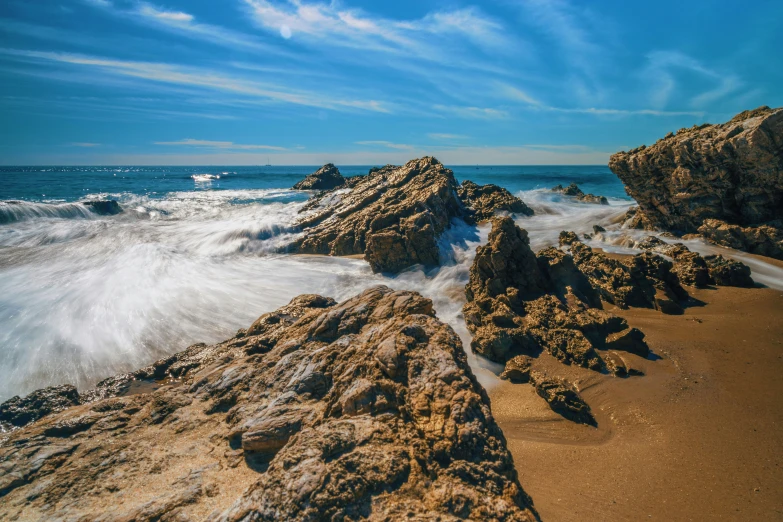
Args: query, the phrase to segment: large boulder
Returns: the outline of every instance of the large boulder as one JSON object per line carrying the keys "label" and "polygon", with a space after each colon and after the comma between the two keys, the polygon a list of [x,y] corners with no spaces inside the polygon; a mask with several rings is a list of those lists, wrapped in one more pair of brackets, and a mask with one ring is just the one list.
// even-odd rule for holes
{"label": "large boulder", "polygon": [[465,218],[469,213],[457,195],[457,184],[452,172],[434,158],[427,157],[409,162],[401,167],[382,168],[372,172],[357,182],[349,192],[317,207],[299,221],[304,233],[288,249],[298,253],[342,256],[363,254],[374,272],[387,272],[396,273],[416,264],[439,265],[438,239],[454,218]]}
{"label": "large boulder", "polygon": [[0,494],[3,514],[10,520],[305,520],[459,520],[530,521],[538,519],[521,487],[503,436],[491,414],[489,400],[471,372],[458,335],[434,316],[431,301],[415,293],[376,287],[340,304],[318,296],[302,296],[217,346],[197,345],[181,356],[153,366],[149,371],[169,383],[153,391],[113,397],[111,388],[90,403],[74,406],[5,435],[0,445]]}
{"label": "large boulder", "polygon": [[304,179],[293,186],[294,190],[329,190],[346,185],[346,179],[342,176],[337,167],[330,163],[325,165],[313,173],[305,177]]}
{"label": "large boulder", "polygon": [[475,220],[480,222],[489,220],[499,211],[530,216],[535,212],[519,198],[513,195],[506,189],[493,184],[479,185],[466,179],[458,188],[458,195],[473,213]]}
{"label": "large boulder", "polygon": [[[745,111],[726,123],[718,125],[707,124],[671,133],[653,145],[615,154],[610,159],[609,167],[624,183],[627,191],[640,205],[633,222],[638,225],[684,233],[700,232],[709,239],[751,252],[783,259],[781,224],[783,217],[783,109],[761,108],[751,111]],[[726,225],[712,223],[707,220],[719,220]]]}

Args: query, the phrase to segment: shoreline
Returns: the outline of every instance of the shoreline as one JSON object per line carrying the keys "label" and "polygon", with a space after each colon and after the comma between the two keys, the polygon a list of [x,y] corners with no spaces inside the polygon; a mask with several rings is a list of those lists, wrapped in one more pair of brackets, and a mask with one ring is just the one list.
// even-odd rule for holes
{"label": "shoreline", "polygon": [[692,296],[706,304],[687,308],[682,316],[665,316],[653,310],[606,308],[642,330],[657,360],[622,354],[646,375],[621,379],[576,367],[558,367],[559,373],[573,380],[599,420],[597,429],[569,422],[552,412],[531,387],[504,382],[489,390],[493,413],[506,438],[524,488],[530,494],[543,520],[595,519],[600,520],[624,520],[646,518],[665,520],[700,520],[711,518],[769,519],[783,517],[783,477],[779,449],[783,444],[783,410],[780,406],[783,338],[783,292],[771,288],[724,288],[688,289]]}

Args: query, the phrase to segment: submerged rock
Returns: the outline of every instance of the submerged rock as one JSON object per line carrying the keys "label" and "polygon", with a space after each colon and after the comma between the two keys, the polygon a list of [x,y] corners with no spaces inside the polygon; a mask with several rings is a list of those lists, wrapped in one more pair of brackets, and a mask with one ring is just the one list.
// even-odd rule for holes
{"label": "submerged rock", "polygon": [[93,212],[100,215],[114,215],[122,213],[123,209],[116,200],[97,200],[93,201],[87,201],[82,203],[86,206]]}
{"label": "submerged rock", "polygon": [[491,416],[488,398],[470,370],[458,335],[434,317],[431,301],[415,293],[375,287],[339,304],[318,296],[301,296],[217,346],[196,345],[170,362],[153,365],[150,372],[176,378],[154,392],[103,398],[58,412],[9,434],[0,444],[0,491],[4,513],[11,519],[103,520],[108,512],[115,520],[398,520],[536,520],[536,515],[521,487],[502,433]]}
{"label": "submerged rock", "polygon": [[460,198],[473,212],[473,216],[477,222],[486,221],[493,217],[499,211],[521,214],[527,216],[535,214],[521,199],[513,195],[506,189],[493,184],[479,185],[466,179],[458,188],[458,194]]}
{"label": "submerged rock", "polygon": [[783,219],[783,109],[761,108],[751,111],[745,111],[726,123],[718,125],[703,125],[681,130],[660,140],[653,145],[615,154],[610,159],[609,167],[624,183],[627,191],[640,205],[631,225],[687,233],[700,232],[706,237],[718,243],[755,253],[783,259],[781,223]]}
{"label": "submerged rock", "polygon": [[329,190],[346,185],[346,180],[341,174],[336,166],[330,163],[325,165],[313,173],[308,175],[304,179],[293,186],[293,190]]}
{"label": "submerged rock", "polygon": [[599,196],[591,194],[586,194],[580,189],[576,183],[571,183],[569,186],[564,188],[562,185],[558,185],[550,189],[555,192],[561,193],[567,196],[575,197],[576,200],[581,202],[605,205],[609,205],[607,198],[604,196]]}
{"label": "submerged rock", "polygon": [[438,239],[454,218],[464,218],[469,214],[457,194],[457,185],[452,172],[434,158],[427,157],[411,161],[399,168],[383,168],[369,174],[357,182],[350,191],[335,201],[303,218],[299,224],[303,229],[303,234],[290,248],[298,253],[342,256],[363,254],[374,272],[396,273],[416,264],[439,265]]}

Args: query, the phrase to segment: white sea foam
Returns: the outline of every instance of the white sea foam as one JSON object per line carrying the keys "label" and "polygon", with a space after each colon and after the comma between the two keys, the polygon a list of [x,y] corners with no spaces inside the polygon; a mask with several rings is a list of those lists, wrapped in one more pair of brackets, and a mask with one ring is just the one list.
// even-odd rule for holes
{"label": "white sea foam", "polygon": [[[303,204],[301,193],[287,190],[246,190],[238,191],[201,191],[173,193],[161,198],[104,193],[94,197],[118,199],[126,210],[117,216],[92,216],[88,219],[29,219],[0,227],[0,371],[0,400],[52,384],[73,383],[83,389],[114,373],[132,370],[196,342],[218,342],[301,293],[317,293],[343,300],[375,284],[418,291],[433,300],[439,317],[452,325],[468,347],[470,338],[461,316],[464,291],[476,246],[486,241],[489,226],[473,227],[457,221],[440,240],[442,268],[426,271],[414,268],[393,278],[372,273],[364,260],[313,256],[295,256],[276,253],[298,233],[293,225]],[[625,249],[623,236],[647,233],[620,230],[620,220],[630,203],[614,199],[609,206],[581,204],[547,191],[530,191],[521,195],[538,213],[516,221],[529,231],[534,250],[555,244],[560,230],[591,231],[593,223],[604,226],[608,231],[591,243],[609,249]],[[493,384],[498,366],[474,357],[467,348],[470,362],[484,386]],[[783,282],[781,270],[752,259],[755,278]]]}

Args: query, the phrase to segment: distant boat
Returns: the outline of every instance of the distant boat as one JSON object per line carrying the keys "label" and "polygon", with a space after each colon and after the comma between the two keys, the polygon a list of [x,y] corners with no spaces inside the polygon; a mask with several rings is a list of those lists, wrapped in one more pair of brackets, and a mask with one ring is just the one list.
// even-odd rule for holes
{"label": "distant boat", "polygon": [[269,162],[269,158],[268,156],[268,161],[266,165],[264,166],[269,167],[271,166],[271,163]]}

